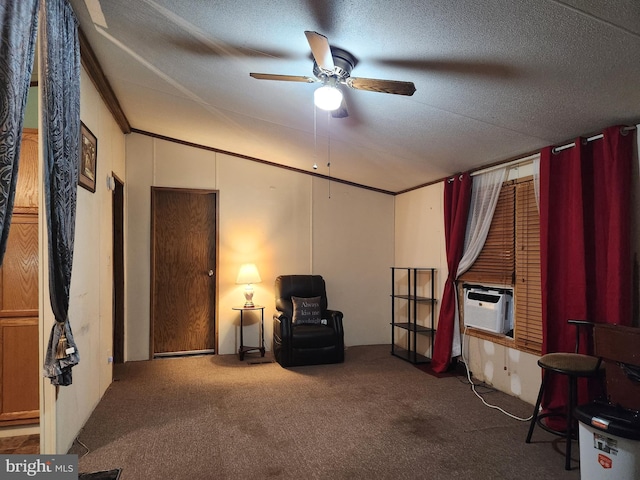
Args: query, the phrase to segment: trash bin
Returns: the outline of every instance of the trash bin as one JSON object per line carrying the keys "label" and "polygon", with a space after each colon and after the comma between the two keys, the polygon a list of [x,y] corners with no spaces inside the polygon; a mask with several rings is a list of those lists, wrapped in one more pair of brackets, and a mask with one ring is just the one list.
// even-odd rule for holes
{"label": "trash bin", "polygon": [[580,406],[576,408],[575,415],[579,422],[580,467],[581,475],[581,480],[635,480],[640,479],[640,417],[636,411],[601,403],[594,402],[590,404]]}

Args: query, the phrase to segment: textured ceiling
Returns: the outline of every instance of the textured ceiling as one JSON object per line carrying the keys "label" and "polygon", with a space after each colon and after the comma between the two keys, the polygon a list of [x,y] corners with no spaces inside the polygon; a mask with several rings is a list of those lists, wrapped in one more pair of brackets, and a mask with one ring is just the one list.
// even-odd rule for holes
{"label": "textured ceiling", "polygon": [[[573,0],[569,1],[463,0],[452,1],[386,0],[268,1],[248,0],[71,0],[81,26],[133,128],[313,172],[314,161],[319,167],[317,173],[395,193],[456,173],[532,152],[541,147],[596,132],[612,124],[640,123],[640,3],[636,0]],[[359,60],[351,76],[415,82],[417,92],[411,97],[356,90],[345,91],[349,118],[332,118],[312,105],[315,84],[255,80],[249,72],[312,76],[312,61],[304,30],[318,31],[328,37],[331,45],[347,50]]]}

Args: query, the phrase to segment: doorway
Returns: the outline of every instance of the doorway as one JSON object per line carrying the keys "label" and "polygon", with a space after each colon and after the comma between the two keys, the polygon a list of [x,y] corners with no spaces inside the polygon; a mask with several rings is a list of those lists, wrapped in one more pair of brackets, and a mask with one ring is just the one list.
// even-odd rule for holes
{"label": "doorway", "polygon": [[216,300],[217,284],[217,191],[152,187],[151,210],[151,307],[150,349],[152,358],[156,357],[205,353],[215,353],[217,346]]}
{"label": "doorway", "polygon": [[124,283],[125,278],[124,273],[124,185],[122,181],[112,173],[115,183],[112,202],[113,230],[113,339],[113,359],[115,364],[124,363],[124,344],[125,340],[124,317],[124,294],[125,290]]}

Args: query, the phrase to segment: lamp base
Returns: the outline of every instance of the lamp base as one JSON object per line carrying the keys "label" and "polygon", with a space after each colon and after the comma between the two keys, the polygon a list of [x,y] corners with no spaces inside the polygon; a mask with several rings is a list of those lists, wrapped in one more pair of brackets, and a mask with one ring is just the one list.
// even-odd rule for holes
{"label": "lamp base", "polygon": [[248,284],[246,287],[244,292],[245,300],[244,308],[250,308],[254,307],[253,298],[254,291],[252,285]]}

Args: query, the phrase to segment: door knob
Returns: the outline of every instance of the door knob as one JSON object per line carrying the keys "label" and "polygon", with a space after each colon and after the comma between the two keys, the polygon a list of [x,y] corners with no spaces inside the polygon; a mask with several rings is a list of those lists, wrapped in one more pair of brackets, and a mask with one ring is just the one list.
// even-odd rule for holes
{"label": "door knob", "polygon": [[213,277],[214,273],[214,271],[210,269],[209,271],[208,269],[208,275],[209,277]]}

